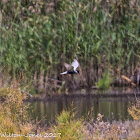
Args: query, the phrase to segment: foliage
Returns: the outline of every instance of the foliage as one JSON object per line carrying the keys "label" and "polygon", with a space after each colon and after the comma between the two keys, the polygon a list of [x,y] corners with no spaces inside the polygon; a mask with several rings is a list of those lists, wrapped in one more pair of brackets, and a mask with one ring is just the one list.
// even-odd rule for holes
{"label": "foliage", "polygon": [[96,84],[100,89],[108,89],[113,81],[113,79],[110,74],[108,70],[106,70],[103,75],[103,78],[99,80]]}
{"label": "foliage", "polygon": [[99,114],[98,115],[97,120],[95,122],[91,123],[90,122],[87,126],[87,128],[89,132],[87,134],[87,139],[107,140],[110,139],[116,140],[117,139],[139,139],[139,134],[140,124],[136,121],[128,121],[120,122],[122,121],[117,122],[119,121],[106,122],[102,121],[102,119],[103,115]]}
{"label": "foliage", "polygon": [[[138,121],[139,125],[140,124],[139,120],[140,122],[140,103],[137,99],[136,104],[137,105],[133,105],[129,108],[128,109],[129,114],[131,115],[133,119]],[[140,127],[137,127],[139,128],[135,131],[138,132],[139,136],[140,134]]]}
{"label": "foliage", "polygon": [[[7,95],[5,98],[5,100],[3,104],[1,101],[0,106],[0,131],[1,135],[6,133],[8,135],[16,134],[20,134],[27,135],[27,133],[31,132],[32,128],[33,130],[33,125],[29,123],[27,123],[28,121],[28,114],[26,108],[28,108],[23,105],[23,99],[25,99],[25,96],[18,90],[20,89],[14,89],[10,87],[6,89]],[[23,137],[16,137],[12,139],[28,139],[28,136],[27,138]],[[2,140],[2,138],[6,139],[3,137],[1,137]]]}
{"label": "foliage", "polygon": [[53,127],[53,131],[56,133],[61,133],[61,137],[56,138],[58,139],[62,139],[66,140],[65,139],[69,140],[74,139],[79,139],[83,137],[85,135],[81,134],[83,133],[82,130],[84,127],[82,121],[83,120],[76,120],[75,117],[75,113],[72,111],[65,111],[63,110],[61,114],[57,117],[57,125]]}
{"label": "foliage", "polygon": [[133,117],[134,120],[136,120],[140,121],[140,102],[137,101],[136,105],[132,105],[128,110],[129,114]]}
{"label": "foliage", "polygon": [[[44,70],[44,77],[51,78],[57,78],[57,75],[62,71],[62,67],[61,63],[65,61],[71,62],[77,56],[84,74],[83,77],[91,73],[93,79],[90,85],[92,85],[94,81],[98,81],[98,77],[102,78],[102,64],[107,64],[112,66],[116,69],[119,68],[121,72],[130,75],[134,74],[136,68],[139,61],[140,51],[139,44],[140,40],[139,35],[140,37],[139,10],[140,6],[138,2],[122,0],[114,1],[92,0],[68,1],[70,0],[48,1],[43,0],[35,1],[30,0],[27,2],[24,0],[20,1],[14,0],[12,2],[1,0],[1,6],[2,19],[0,29],[1,36],[0,39],[1,44],[0,49],[1,56],[0,61],[0,67],[1,73],[8,74],[12,77],[18,77],[22,72],[23,76],[23,82],[27,83],[27,81],[33,82],[35,73],[37,73],[37,79],[41,78],[40,73]],[[85,83],[89,83],[87,78]]]}

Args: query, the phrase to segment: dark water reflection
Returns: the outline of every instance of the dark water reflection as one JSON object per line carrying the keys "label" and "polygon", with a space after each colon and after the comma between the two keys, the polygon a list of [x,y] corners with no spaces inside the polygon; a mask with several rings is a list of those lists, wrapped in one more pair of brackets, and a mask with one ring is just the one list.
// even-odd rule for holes
{"label": "dark water reflection", "polygon": [[135,99],[133,98],[128,99],[124,98],[114,98],[116,99],[110,98],[97,98],[99,99],[84,97],[78,97],[74,98],[70,97],[65,97],[58,100],[52,101],[43,102],[41,101],[29,103],[31,108],[33,108],[32,117],[34,120],[36,119],[40,120],[44,118],[45,116],[45,121],[50,123],[54,121],[56,117],[57,114],[61,113],[63,109],[67,109],[71,107],[71,103],[75,109],[77,119],[82,117],[86,118],[88,113],[91,109],[93,106],[93,114],[92,116],[94,119],[97,118],[97,114],[99,113],[104,115],[103,119],[104,121],[121,120],[132,120],[132,119],[128,112],[128,108],[130,107],[132,103],[135,103]]}

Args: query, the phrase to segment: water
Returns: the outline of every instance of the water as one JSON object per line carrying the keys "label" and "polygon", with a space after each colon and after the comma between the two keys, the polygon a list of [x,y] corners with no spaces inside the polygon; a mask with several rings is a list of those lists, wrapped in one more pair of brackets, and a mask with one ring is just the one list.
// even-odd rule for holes
{"label": "water", "polygon": [[82,117],[87,118],[87,115],[89,111],[93,108],[92,118],[96,119],[98,114],[99,113],[104,115],[103,120],[106,121],[111,121],[116,120],[116,121],[120,120],[124,121],[125,120],[132,120],[132,119],[128,112],[128,108],[133,104],[135,103],[135,99],[131,97],[132,98],[100,98],[78,97],[62,97],[61,99],[50,101],[42,102],[44,101],[29,102],[31,103],[28,102],[30,106],[33,110],[32,115],[32,117],[35,121],[36,119],[41,120],[43,120],[48,123],[53,123],[56,118],[57,115],[61,113],[63,109],[68,109],[70,108],[72,104],[75,109],[77,119]]}

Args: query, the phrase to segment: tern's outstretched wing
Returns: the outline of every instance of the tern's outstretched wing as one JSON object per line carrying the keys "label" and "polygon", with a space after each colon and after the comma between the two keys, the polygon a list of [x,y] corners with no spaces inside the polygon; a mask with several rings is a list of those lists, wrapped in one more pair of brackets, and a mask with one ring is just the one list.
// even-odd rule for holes
{"label": "tern's outstretched wing", "polygon": [[74,71],[78,68],[79,64],[77,60],[75,58],[71,65],[73,66]]}
{"label": "tern's outstretched wing", "polygon": [[68,70],[72,69],[72,66],[66,63],[64,63],[65,68]]}

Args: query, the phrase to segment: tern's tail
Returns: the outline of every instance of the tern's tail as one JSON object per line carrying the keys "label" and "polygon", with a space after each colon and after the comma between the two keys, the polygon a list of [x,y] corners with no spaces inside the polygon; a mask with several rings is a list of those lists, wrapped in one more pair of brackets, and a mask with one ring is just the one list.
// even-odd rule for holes
{"label": "tern's tail", "polygon": [[59,74],[62,75],[67,74],[67,71],[64,72]]}

